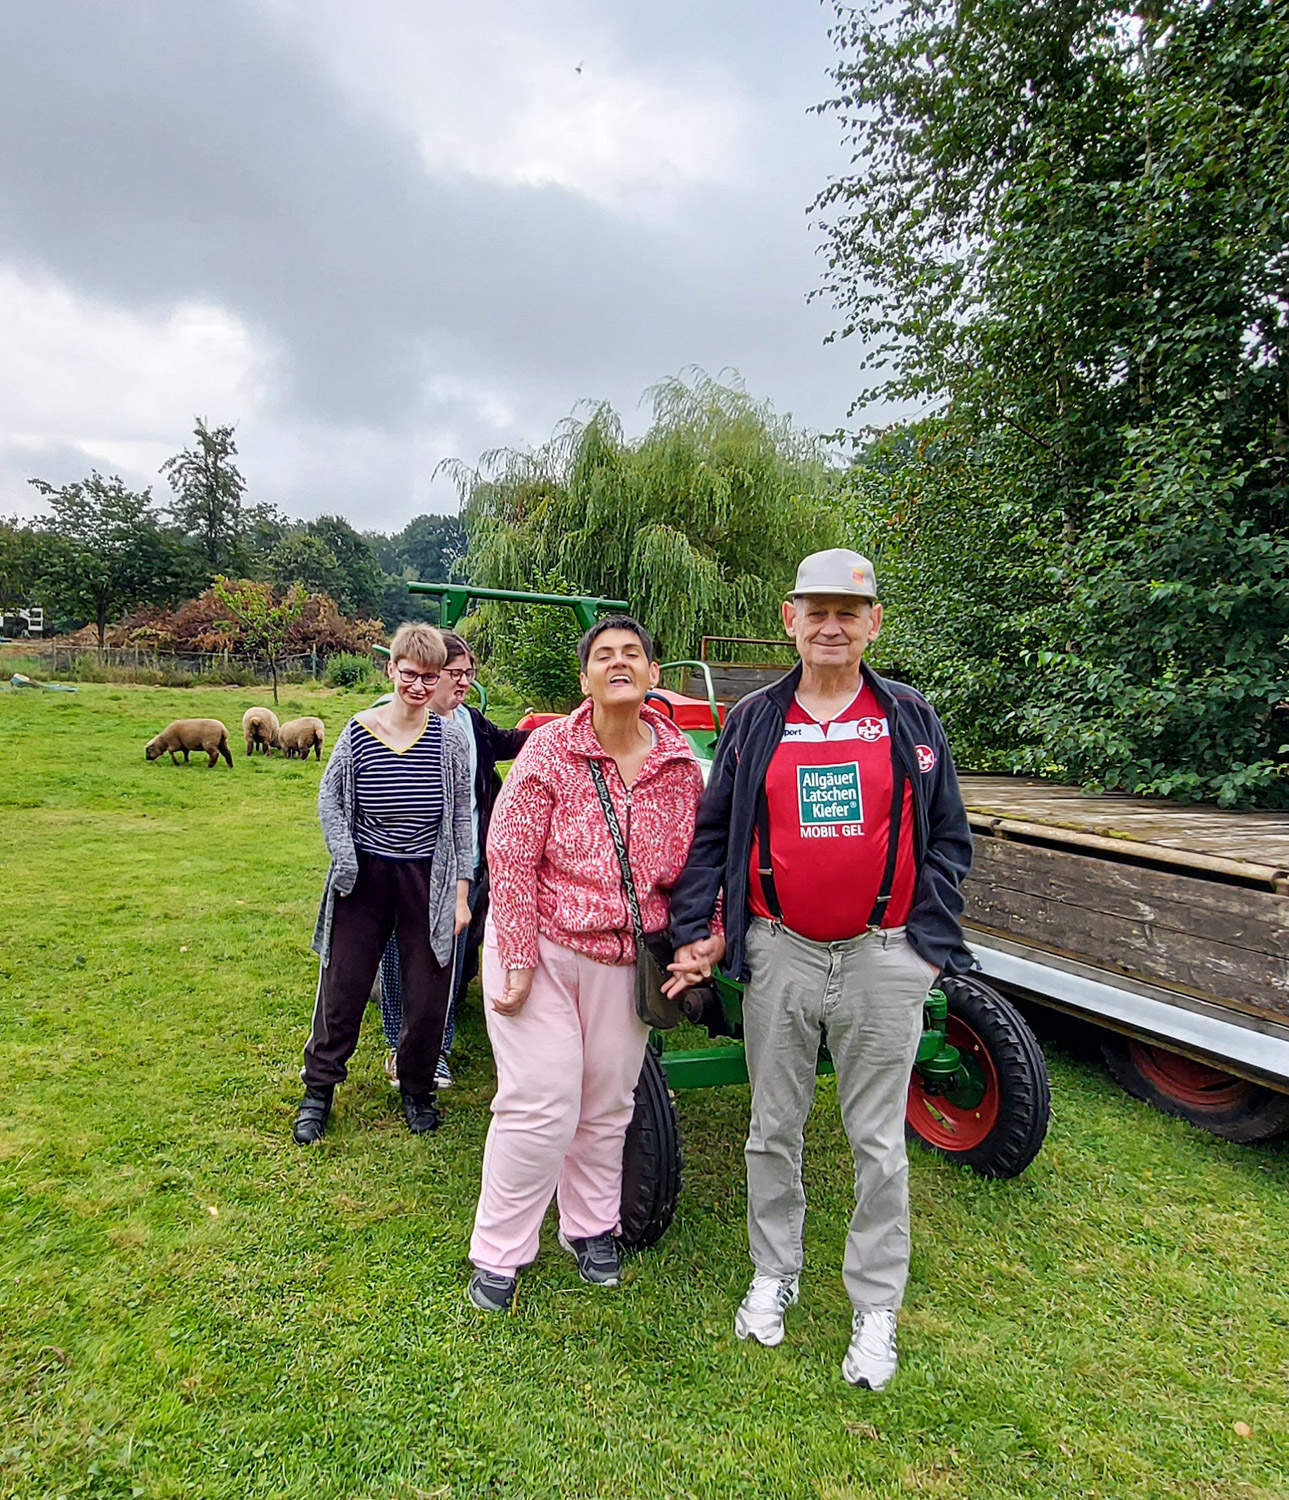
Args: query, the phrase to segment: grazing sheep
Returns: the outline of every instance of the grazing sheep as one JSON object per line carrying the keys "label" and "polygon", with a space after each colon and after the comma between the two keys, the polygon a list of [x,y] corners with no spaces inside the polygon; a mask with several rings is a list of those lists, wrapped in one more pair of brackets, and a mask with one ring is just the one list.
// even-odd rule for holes
{"label": "grazing sheep", "polygon": [[266,755],[271,748],[279,747],[279,722],[275,713],[267,708],[259,707],[252,707],[243,714],[242,724],[247,756],[251,755],[257,744]]}
{"label": "grazing sheep", "polygon": [[226,725],[215,719],[181,719],[173,721],[146,745],[145,754],[148,761],[153,761],[169,750],[173,763],[178,763],[177,751],[182,750],[186,764],[191,750],[204,750],[208,755],[211,769],[217,764],[221,754],[231,768],[234,763],[229,749]]}
{"label": "grazing sheep", "polygon": [[310,749],[314,751],[316,759],[320,760],[324,741],[325,727],[322,721],[315,717],[301,717],[282,725],[279,731],[279,744],[289,759],[298,753],[302,759],[307,759]]}

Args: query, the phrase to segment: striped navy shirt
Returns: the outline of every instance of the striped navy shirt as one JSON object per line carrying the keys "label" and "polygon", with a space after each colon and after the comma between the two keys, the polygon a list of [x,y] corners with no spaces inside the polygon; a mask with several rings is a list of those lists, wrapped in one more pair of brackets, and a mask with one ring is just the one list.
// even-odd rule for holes
{"label": "striped navy shirt", "polygon": [[430,711],[424,732],[405,751],[395,751],[358,720],[354,722],[353,757],[356,807],[354,831],[355,846],[366,853],[399,859],[432,858],[444,809],[443,769],[443,722],[438,715]]}

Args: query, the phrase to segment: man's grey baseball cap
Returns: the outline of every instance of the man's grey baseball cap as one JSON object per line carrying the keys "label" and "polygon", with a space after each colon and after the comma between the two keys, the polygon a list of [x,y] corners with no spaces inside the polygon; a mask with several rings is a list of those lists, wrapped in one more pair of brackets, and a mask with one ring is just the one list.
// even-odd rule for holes
{"label": "man's grey baseball cap", "polygon": [[792,597],[807,595],[834,595],[862,597],[875,602],[878,598],[875,570],[871,561],[857,552],[842,547],[810,554],[799,565]]}

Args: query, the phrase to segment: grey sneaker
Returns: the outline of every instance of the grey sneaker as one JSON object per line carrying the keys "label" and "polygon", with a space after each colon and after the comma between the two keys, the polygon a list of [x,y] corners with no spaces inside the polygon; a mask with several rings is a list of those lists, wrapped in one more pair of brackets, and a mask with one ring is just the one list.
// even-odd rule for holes
{"label": "grey sneaker", "polygon": [[785,1337],[785,1310],[798,1302],[798,1277],[778,1278],[757,1272],[736,1315],[735,1324],[736,1337],[744,1340],[750,1337],[765,1346],[772,1347],[779,1345]]}
{"label": "grey sneaker", "polygon": [[610,1288],[619,1287],[621,1278],[621,1259],[619,1245],[612,1234],[568,1239],[561,1230],[558,1236],[559,1246],[576,1258],[581,1278],[584,1282]]}
{"label": "grey sneaker", "polygon": [[507,1312],[513,1310],[517,1287],[517,1278],[503,1276],[476,1268],[469,1285],[468,1294],[470,1302],[482,1310],[493,1312]]}
{"label": "grey sneaker", "polygon": [[851,1342],[842,1365],[843,1377],[851,1384],[877,1392],[883,1389],[895,1372],[897,1365],[896,1332],[896,1313],[888,1308],[854,1312]]}

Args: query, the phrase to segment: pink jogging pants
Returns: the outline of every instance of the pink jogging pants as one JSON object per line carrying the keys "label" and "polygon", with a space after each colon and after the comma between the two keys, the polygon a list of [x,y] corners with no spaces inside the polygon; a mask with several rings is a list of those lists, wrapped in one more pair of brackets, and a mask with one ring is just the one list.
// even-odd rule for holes
{"label": "pink jogging pants", "polygon": [[481,1188],[470,1251],[471,1260],[480,1269],[510,1277],[537,1257],[540,1225],[553,1194],[557,1192],[562,1232],[569,1239],[618,1231],[624,1138],[633,1113],[633,1095],[650,1033],[633,1009],[634,966],[607,966],[540,937],[538,963],[528,1000],[516,1016],[501,1016],[491,1007],[491,997],[502,994],[504,980],[491,923],[486,930],[483,959],[484,1011],[499,1078],[483,1159]]}

